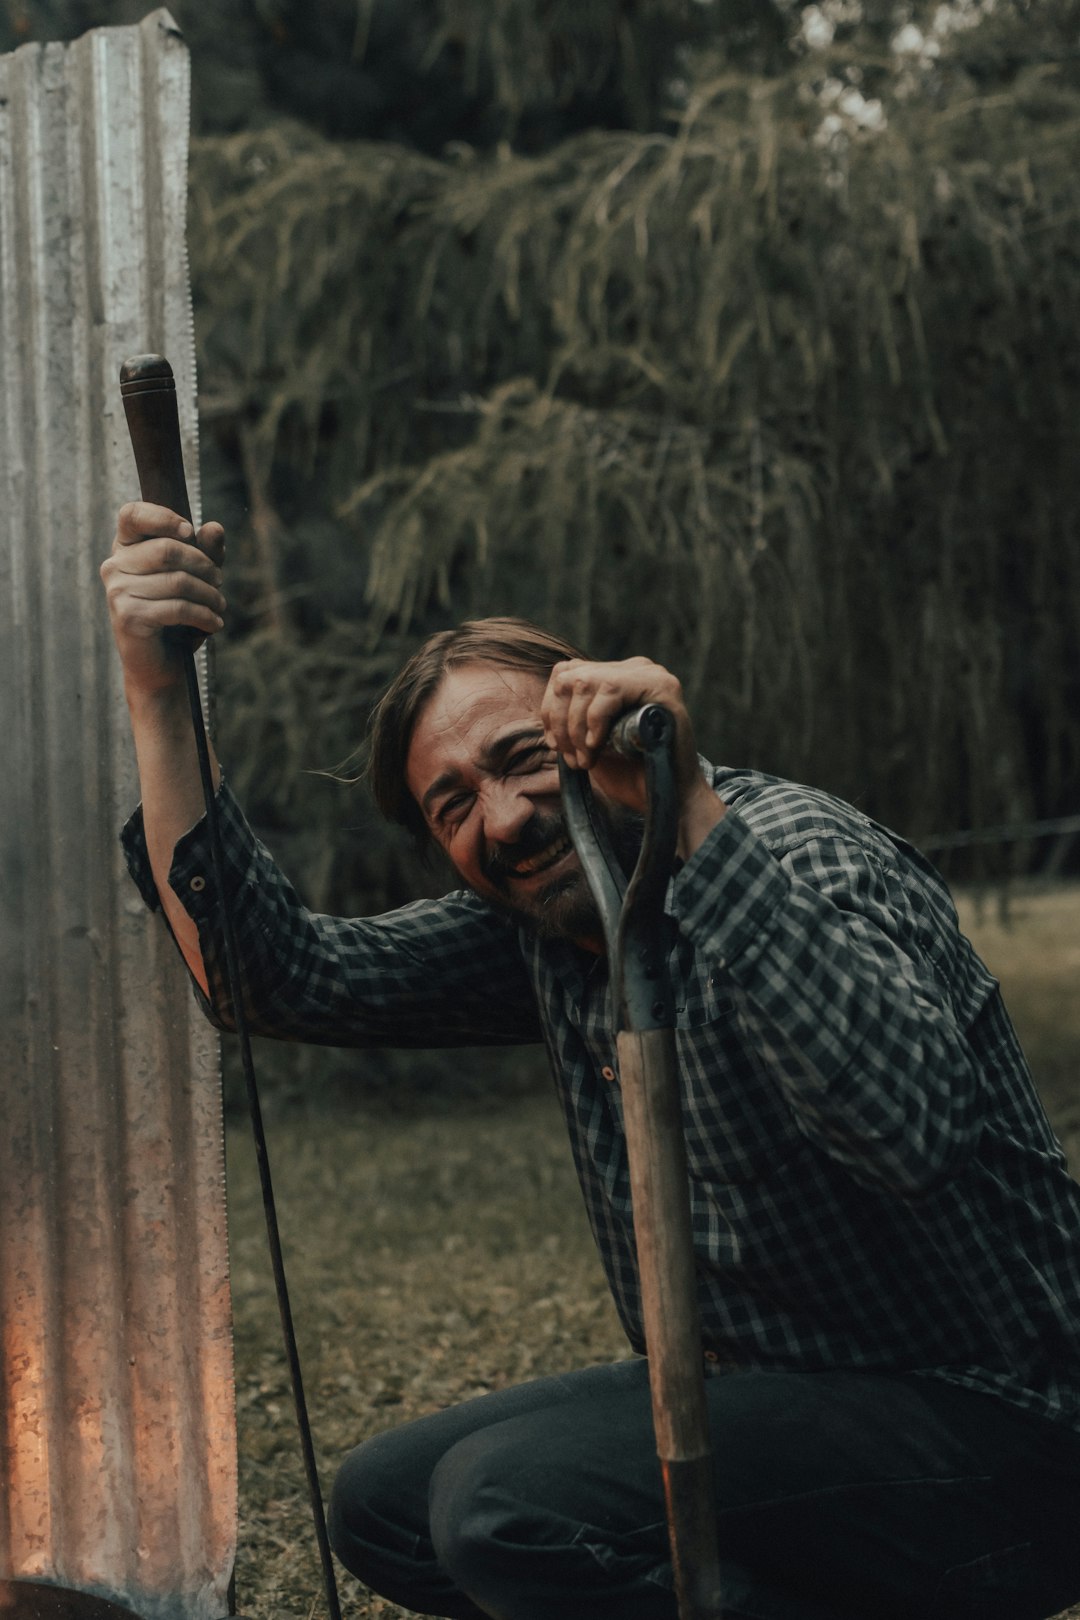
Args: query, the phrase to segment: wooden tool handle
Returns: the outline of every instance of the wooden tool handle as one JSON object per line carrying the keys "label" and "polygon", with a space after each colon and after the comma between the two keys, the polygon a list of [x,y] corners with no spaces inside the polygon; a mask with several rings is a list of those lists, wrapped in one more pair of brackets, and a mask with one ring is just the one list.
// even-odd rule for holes
{"label": "wooden tool handle", "polygon": [[174,377],[169,361],[158,355],[140,355],[125,361],[120,370],[120,387],[139,479],[142,498],[148,502],[167,507],[191,521],[192,517],[184,471]]}

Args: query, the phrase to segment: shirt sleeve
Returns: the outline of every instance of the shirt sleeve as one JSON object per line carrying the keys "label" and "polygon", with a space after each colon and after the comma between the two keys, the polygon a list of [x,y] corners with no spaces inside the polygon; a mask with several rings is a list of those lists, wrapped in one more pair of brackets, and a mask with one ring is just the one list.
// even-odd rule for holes
{"label": "shirt sleeve", "polygon": [[966,1162],[981,1128],[978,1068],[950,1002],[947,979],[924,944],[902,886],[869,845],[862,846],[846,832],[822,826],[800,832],[777,853],[731,808],[676,878],[679,923],[721,981],[731,986],[745,1033],[773,1074],[802,1132],[862,1183],[914,1198],[932,1190]]}
{"label": "shirt sleeve", "polygon": [[[512,923],[466,890],[366,919],[337,918],[309,911],[248,825],[230,789],[223,782],[217,798],[224,870],[224,900],[232,916],[240,963],[245,1014],[252,1034],[338,1046],[390,1045],[413,1048],[525,1043],[541,1039],[536,1001]],[[210,991],[209,999],[192,979],[197,999],[216,1028],[233,1029],[235,1021],[225,968],[221,905],[204,818],[177,842],[169,882],[196,924]],[[161,909],[146,850],[141,814],[138,810],[120,835],[130,872],[150,909]]]}

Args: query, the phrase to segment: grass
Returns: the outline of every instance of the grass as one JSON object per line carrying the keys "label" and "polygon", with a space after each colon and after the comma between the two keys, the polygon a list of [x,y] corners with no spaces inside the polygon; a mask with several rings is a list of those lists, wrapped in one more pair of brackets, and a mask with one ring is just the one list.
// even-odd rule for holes
{"label": "grass", "polygon": [[[369,1433],[504,1384],[627,1353],[585,1220],[559,1108],[549,1088],[539,1078],[535,1091],[437,1111],[431,1102],[420,1118],[378,1110],[284,1115],[270,1123],[270,1146],[298,1334],[324,1489],[344,1453]],[[237,1580],[238,1610],[259,1620],[325,1613],[265,1245],[253,1154],[243,1129],[232,1127],[229,1148],[241,1501]],[[1080,1112],[1075,1082],[1080,1056],[1080,885],[1048,891],[1015,890],[1003,911],[997,899],[961,898],[962,925],[1000,980],[1052,1118],[1080,1166]],[[407,1613],[342,1577],[342,1602],[350,1620],[398,1620]]]}
{"label": "grass", "polygon": [[1001,894],[960,895],[961,926],[999,980],[1042,1096],[1070,1158],[1074,1176],[1080,1171],[1080,944],[1080,883],[1045,888],[1018,886]]}
{"label": "grass", "polygon": [[[352,1118],[307,1116],[278,1121],[271,1144],[297,1329],[325,1488],[344,1453],[372,1432],[506,1384],[628,1353],[594,1252],[555,1095],[546,1087],[505,1107],[477,1106],[413,1120],[380,1113]],[[242,1529],[236,1581],[241,1614],[306,1616],[319,1597],[319,1577],[262,1230],[260,1202],[249,1145],[232,1131],[229,1142]],[[407,1612],[368,1595],[345,1576],[343,1600],[351,1616],[398,1616]]]}

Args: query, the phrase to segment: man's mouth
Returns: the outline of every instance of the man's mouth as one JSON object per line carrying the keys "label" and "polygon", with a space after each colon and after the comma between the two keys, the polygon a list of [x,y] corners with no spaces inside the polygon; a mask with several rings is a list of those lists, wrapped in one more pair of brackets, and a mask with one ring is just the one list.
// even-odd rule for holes
{"label": "man's mouth", "polygon": [[549,869],[561,860],[573,847],[570,838],[564,834],[560,834],[536,853],[507,867],[509,875],[516,878],[532,877]]}

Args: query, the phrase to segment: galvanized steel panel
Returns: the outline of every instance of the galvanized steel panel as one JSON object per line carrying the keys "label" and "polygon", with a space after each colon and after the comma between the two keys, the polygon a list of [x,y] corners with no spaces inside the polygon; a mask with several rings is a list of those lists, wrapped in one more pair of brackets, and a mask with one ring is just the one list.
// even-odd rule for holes
{"label": "galvanized steel panel", "polygon": [[185,241],[189,68],[186,48],[167,11],[157,11],[138,27],[96,30],[71,45],[27,45],[0,60],[0,709],[4,718],[0,800],[0,1576],[46,1580],[117,1599],[153,1620],[212,1620],[225,1614],[235,1550],[236,1450],[217,1040],[198,1015],[161,923],[146,916],[119,858],[116,830],[138,795],[121,687],[97,573],[120,504],[138,492],[118,391],[118,365],[132,353],[160,351],[173,361],[196,510],[195,379]]}

